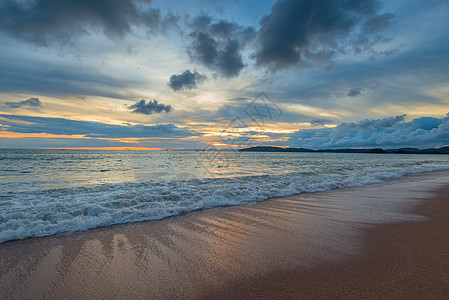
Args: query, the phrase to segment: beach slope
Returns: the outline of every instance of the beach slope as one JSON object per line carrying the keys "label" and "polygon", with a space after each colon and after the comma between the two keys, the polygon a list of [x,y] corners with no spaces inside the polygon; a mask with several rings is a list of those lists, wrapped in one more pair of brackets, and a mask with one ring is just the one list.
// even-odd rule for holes
{"label": "beach slope", "polygon": [[449,171],[411,175],[372,185],[290,196],[242,206],[211,209],[187,214],[158,221],[118,225],[65,235],[28,239],[0,244],[0,298],[48,298],[122,299],[137,298],[159,299],[190,298],[293,298],[449,298],[449,185]]}

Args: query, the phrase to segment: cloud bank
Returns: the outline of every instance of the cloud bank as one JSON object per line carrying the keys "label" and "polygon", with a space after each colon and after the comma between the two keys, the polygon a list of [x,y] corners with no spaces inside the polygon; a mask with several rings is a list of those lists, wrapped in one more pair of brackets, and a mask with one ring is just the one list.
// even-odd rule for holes
{"label": "cloud bank", "polygon": [[357,122],[347,123],[342,123],[334,128],[306,129],[298,131],[292,134],[289,139],[289,145],[293,147],[302,147],[315,149],[355,147],[392,147],[392,148],[413,146],[421,148],[426,147],[430,148],[449,145],[449,112],[446,117],[442,118],[424,117],[414,119],[408,122],[405,119],[406,115],[396,115],[398,116],[374,120],[365,120]]}
{"label": "cloud bank", "polygon": [[137,113],[141,114],[150,115],[163,112],[167,113],[171,111],[172,109],[171,105],[169,105],[159,104],[157,100],[149,100],[147,104],[145,100],[140,100],[134,104],[129,107],[129,108],[133,113]]}
{"label": "cloud bank", "polygon": [[151,126],[139,125],[114,125],[101,123],[97,122],[79,121],[60,118],[52,118],[6,115],[0,114],[0,124],[7,126],[9,132],[24,133],[43,133],[61,135],[81,135],[93,138],[143,138],[162,137],[181,138],[191,136],[194,134],[191,130],[180,128],[173,124],[160,124]]}

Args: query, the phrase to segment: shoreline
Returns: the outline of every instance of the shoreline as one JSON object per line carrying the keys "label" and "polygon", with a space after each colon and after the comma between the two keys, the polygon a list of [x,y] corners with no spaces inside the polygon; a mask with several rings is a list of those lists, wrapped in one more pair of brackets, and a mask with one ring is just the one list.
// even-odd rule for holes
{"label": "shoreline", "polygon": [[[449,280],[448,242],[441,236],[448,227],[445,218],[449,220],[449,199],[431,197],[432,192],[448,182],[449,172],[442,171],[410,175],[376,184],[273,199],[241,206],[223,207],[193,212],[156,221],[122,224],[63,235],[12,241],[0,244],[0,297],[5,298],[137,298],[141,297],[162,298],[247,298],[270,297],[278,298],[317,297],[347,298],[362,297],[391,297],[448,296]],[[435,242],[440,243],[437,249],[429,249]],[[414,231],[421,234],[410,236]],[[442,193],[449,191],[447,186]]]}
{"label": "shoreline", "polygon": [[[257,180],[251,183],[245,182],[240,185],[231,183],[226,193],[235,194],[222,201],[215,201],[214,196],[217,186],[209,185],[198,194],[193,202],[189,199],[186,206],[178,201],[184,197],[176,197],[177,192],[182,193],[186,192],[164,184],[162,190],[170,191],[168,197],[175,202],[175,205],[165,205],[164,200],[159,199],[153,203],[151,199],[155,195],[150,195],[150,199],[145,200],[148,205],[142,214],[137,210],[130,214],[125,210],[133,209],[137,206],[131,196],[131,206],[127,204],[127,193],[147,193],[147,189],[130,191],[124,187],[125,192],[121,192],[120,184],[99,184],[87,185],[88,193],[87,197],[82,197],[84,186],[74,186],[75,191],[71,196],[80,198],[82,202],[72,206],[70,201],[60,204],[66,207],[68,214],[61,219],[58,214],[65,211],[55,210],[50,206],[49,214],[41,208],[37,207],[37,211],[34,210],[34,201],[32,210],[28,210],[27,214],[31,217],[31,221],[23,217],[16,218],[13,214],[14,210],[6,208],[6,224],[13,221],[10,225],[0,227],[0,244],[7,242],[24,240],[30,238],[39,238],[60,235],[64,235],[107,227],[133,223],[158,221],[168,218],[185,215],[192,212],[224,207],[249,205],[266,201],[276,198],[284,198],[302,194],[306,195],[353,187],[361,187],[375,183],[381,183],[415,174],[435,174],[449,172],[449,169],[440,168],[414,170],[409,169],[390,171],[386,171],[386,173],[368,172],[363,173],[359,176],[347,174],[341,177],[324,176],[324,178],[313,178],[311,182],[301,182],[302,178],[295,178],[287,182],[295,186],[286,191],[276,186],[273,190],[264,189],[265,183]],[[22,198],[36,197],[35,193],[20,191],[16,197],[11,197],[15,190],[6,191],[6,199],[11,198],[10,204],[16,202],[25,207],[30,204],[22,203]],[[59,189],[51,190],[47,197],[53,201],[60,201],[58,193]],[[101,192],[103,188],[112,189],[112,193],[118,193],[117,199]],[[96,203],[88,200],[96,197],[109,197],[109,201],[100,201]],[[98,215],[99,210],[106,211],[106,220]],[[124,198],[123,206],[115,207],[115,201],[121,202]],[[49,223],[52,219],[58,219],[57,224]],[[80,217],[82,222],[73,222]],[[251,190],[250,194],[242,192],[246,190]],[[114,213],[118,218],[110,218]],[[200,205],[192,204],[199,200]],[[286,178],[277,178],[282,182]],[[299,186],[294,185],[299,180]],[[20,205],[16,209],[22,210]],[[136,183],[129,182],[131,186]],[[98,187],[100,192],[96,193]],[[44,204],[48,205],[44,199]]]}

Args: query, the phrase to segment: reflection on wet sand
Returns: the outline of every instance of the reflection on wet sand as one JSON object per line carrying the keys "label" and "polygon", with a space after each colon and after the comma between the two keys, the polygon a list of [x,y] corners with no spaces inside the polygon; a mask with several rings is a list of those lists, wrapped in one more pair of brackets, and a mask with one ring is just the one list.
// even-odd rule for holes
{"label": "reflection on wet sand", "polygon": [[0,244],[0,298],[197,298],[225,288],[243,278],[255,278],[273,273],[301,268],[310,268],[327,263],[350,260],[363,251],[362,232],[370,224],[420,219],[408,213],[403,209],[429,195],[428,191],[446,182],[449,177],[447,171],[430,174],[413,175],[381,184],[287,197],[244,206],[213,209],[191,213],[159,221],[119,225],[66,235],[16,241]]}

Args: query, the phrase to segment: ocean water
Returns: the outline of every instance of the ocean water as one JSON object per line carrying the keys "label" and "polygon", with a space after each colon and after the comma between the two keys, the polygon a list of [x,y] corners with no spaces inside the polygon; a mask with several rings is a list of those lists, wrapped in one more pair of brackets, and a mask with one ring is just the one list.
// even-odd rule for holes
{"label": "ocean water", "polygon": [[299,193],[323,191],[343,187],[364,185],[402,176],[407,174],[449,169],[449,156],[440,155],[358,154],[313,153],[252,153],[248,152],[106,151],[72,150],[0,150],[0,242],[76,231],[115,224],[148,220],[156,220],[186,212],[220,206],[236,205],[256,201],[262,201],[271,197],[286,196]]}

